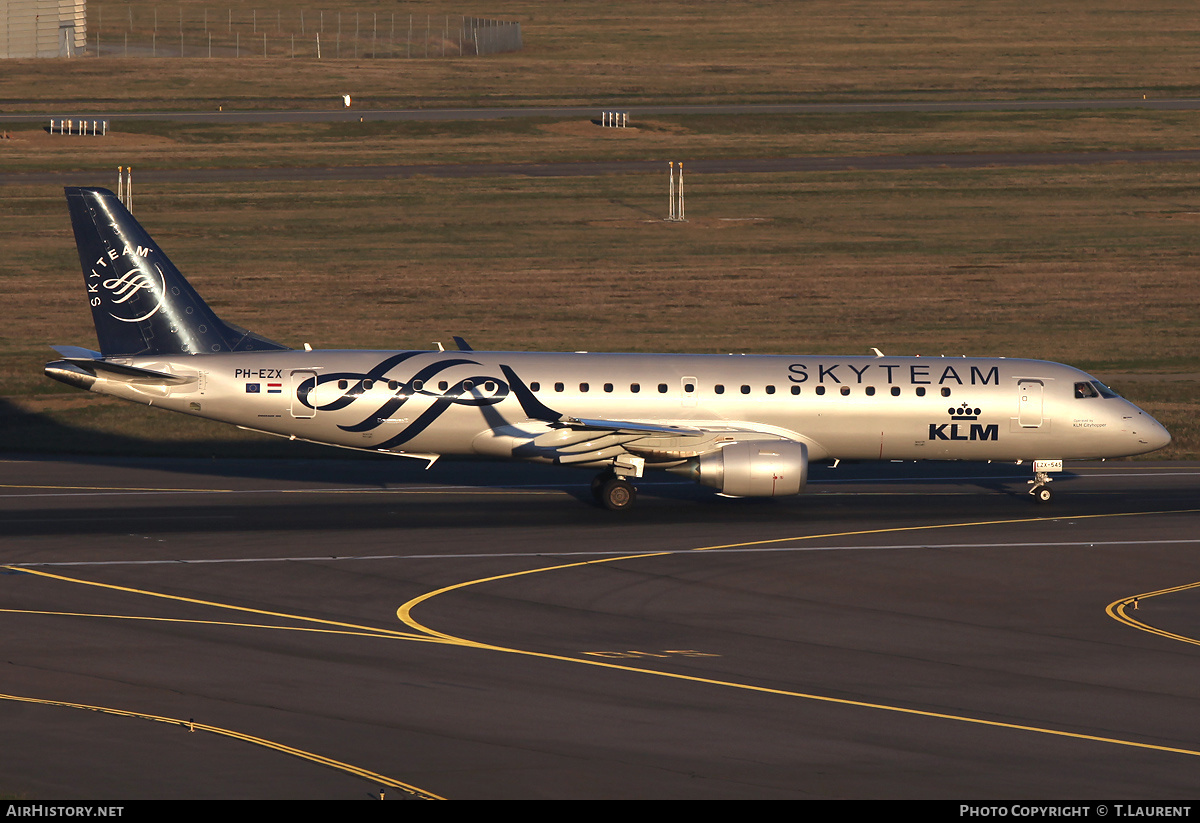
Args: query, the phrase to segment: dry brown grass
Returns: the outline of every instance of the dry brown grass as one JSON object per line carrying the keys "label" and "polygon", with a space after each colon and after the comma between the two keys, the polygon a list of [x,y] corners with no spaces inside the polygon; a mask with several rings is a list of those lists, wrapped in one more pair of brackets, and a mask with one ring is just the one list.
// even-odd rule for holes
{"label": "dry brown grass", "polygon": [[[106,52],[122,54],[127,33],[134,53],[150,53],[154,7],[158,7],[158,53],[178,54],[181,9],[185,47],[207,49],[202,15],[207,8],[218,54],[228,53],[237,32],[245,52],[260,53],[265,29],[270,57],[233,60],[159,59],[147,77],[144,58],[77,59],[64,73],[45,61],[23,61],[0,75],[0,105],[7,109],[85,103],[105,110],[192,107],[328,107],[339,93],[351,90],[365,106],[555,103],[609,105],[701,99],[708,102],[952,97],[1197,95],[1198,84],[1192,53],[1200,21],[1188,5],[1160,0],[1132,5],[1114,0],[1054,0],[1034,5],[1016,0],[977,3],[951,0],[832,0],[703,3],[669,0],[654,3],[514,0],[498,15],[523,23],[524,51],[492,58],[367,59],[369,50],[404,55],[406,48],[390,39],[393,13],[400,38],[407,38],[407,15],[413,13],[422,39],[428,13],[438,40],[447,14],[452,27],[469,8],[400,6],[381,2],[305,4],[263,0],[254,4],[184,0],[169,4],[137,1],[89,3],[92,47],[97,33]],[[318,10],[325,10],[324,60],[290,57],[290,35],[299,33],[299,9],[305,9],[307,35],[300,38],[301,54],[309,47]],[[342,10],[342,60],[329,59],[337,10]],[[356,47],[350,37],[353,13],[360,13],[360,37]],[[380,36],[370,40],[371,13],[377,14]],[[258,33],[252,31],[251,12],[258,10]]]}

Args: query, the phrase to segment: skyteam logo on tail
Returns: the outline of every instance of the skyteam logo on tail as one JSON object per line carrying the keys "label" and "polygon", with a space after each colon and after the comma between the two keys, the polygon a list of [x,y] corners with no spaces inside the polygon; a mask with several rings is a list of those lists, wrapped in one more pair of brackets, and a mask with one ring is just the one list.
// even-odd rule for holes
{"label": "skyteam logo on tail", "polygon": [[[109,315],[120,322],[134,323],[147,320],[160,310],[165,287],[165,279],[160,268],[145,264],[142,259],[148,257],[152,249],[138,245],[135,250],[127,244],[120,254],[112,248],[95,261],[98,266],[111,269],[107,260],[117,261],[119,257],[131,258],[135,266],[120,276],[104,278],[94,267],[87,279],[88,290],[91,295],[91,305],[95,307],[103,303],[98,291],[101,286],[107,291]],[[146,292],[154,305],[147,310],[143,310],[146,298],[136,299],[141,292]],[[112,312],[112,307],[121,310],[120,314]]]}
{"label": "skyteam logo on tail", "polygon": [[161,307],[161,296],[165,284],[161,271],[157,271],[158,277],[157,289],[153,279],[144,270],[132,269],[119,277],[104,280],[103,285],[110,293],[110,301],[115,307],[129,302],[145,289],[153,295],[154,305],[148,312],[132,317],[122,317],[110,311],[110,316],[122,322],[138,322],[151,318]]}

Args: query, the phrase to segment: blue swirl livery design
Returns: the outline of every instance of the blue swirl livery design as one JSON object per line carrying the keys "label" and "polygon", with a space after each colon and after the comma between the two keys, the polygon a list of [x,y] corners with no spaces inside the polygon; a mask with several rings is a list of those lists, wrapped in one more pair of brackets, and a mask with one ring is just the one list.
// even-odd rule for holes
{"label": "blue swirl livery design", "polygon": [[1062,470],[1062,460],[1118,457],[1154,451],[1171,439],[1160,423],[1088,374],[1061,363],[990,357],[933,358],[874,356],[730,356],[475,351],[459,336],[458,351],[319,351],[291,348],[219,319],[110,190],[69,187],[65,193],[100,350],[61,345],[46,375],[82,389],[300,440],[423,460],[429,466],[444,455],[538,462],[592,470],[596,501],[612,510],[627,510],[635,501],[637,479],[654,470],[672,472],[732,497],[793,495],[803,491],[810,462],[845,460],[983,460],[1028,463],[1034,471],[1030,492],[1038,502],[1051,499],[1050,474]]}

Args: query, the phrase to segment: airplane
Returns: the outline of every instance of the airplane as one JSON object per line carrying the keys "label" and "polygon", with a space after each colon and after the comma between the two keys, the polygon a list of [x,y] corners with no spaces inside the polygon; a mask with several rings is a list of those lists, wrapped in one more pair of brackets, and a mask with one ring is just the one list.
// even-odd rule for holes
{"label": "airplane", "polygon": [[53,346],[62,358],[46,364],[45,374],[70,386],[288,438],[433,462],[446,455],[518,460],[598,470],[591,488],[600,505],[614,511],[628,510],[637,498],[633,482],[653,469],[681,475],[733,498],[800,494],[813,461],[969,460],[1032,463],[1031,496],[1040,503],[1051,500],[1050,474],[1061,471],[1063,459],[1115,458],[1146,453],[1166,446],[1172,437],[1160,423],[1093,377],[1069,365],[1026,359],[955,357],[840,356],[722,355],[607,353],[482,352],[456,337],[459,349],[384,351],[294,349],[224,321],[213,312],[111,190],[68,186],[65,191],[100,350]]}

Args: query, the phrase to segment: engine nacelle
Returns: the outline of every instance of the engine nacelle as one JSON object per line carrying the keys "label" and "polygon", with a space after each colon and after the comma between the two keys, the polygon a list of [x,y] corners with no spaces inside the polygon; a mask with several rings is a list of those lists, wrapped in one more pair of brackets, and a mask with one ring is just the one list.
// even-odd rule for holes
{"label": "engine nacelle", "polygon": [[802,490],[807,481],[808,453],[806,444],[791,441],[752,441],[733,444],[698,459],[698,481],[703,485],[715,488],[724,494],[740,497],[795,495]]}

